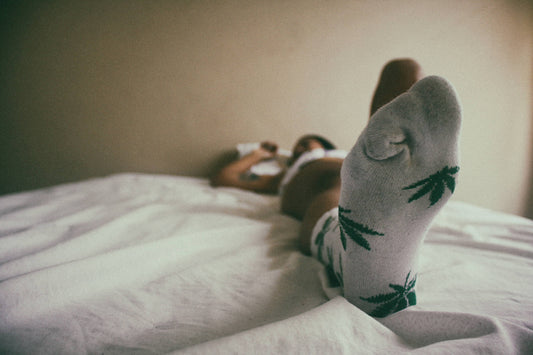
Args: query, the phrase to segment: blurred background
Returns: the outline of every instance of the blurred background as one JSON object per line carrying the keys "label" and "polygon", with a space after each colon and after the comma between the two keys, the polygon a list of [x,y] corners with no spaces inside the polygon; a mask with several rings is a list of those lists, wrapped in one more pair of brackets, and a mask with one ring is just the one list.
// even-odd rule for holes
{"label": "blurred background", "polygon": [[439,1],[415,0],[307,0],[147,1],[133,0],[95,1],[1,1],[0,7],[0,195],[121,172],[137,172],[201,176],[207,176],[227,160],[237,143],[273,140],[289,150],[298,137],[309,132],[322,134],[344,149],[350,149],[367,122],[371,98],[383,64],[396,57],[416,58],[427,74],[442,75],[454,84],[463,104],[464,118],[461,145],[462,160],[460,181],[454,199],[505,212],[533,217],[533,104],[533,6],[529,0],[461,0]]}

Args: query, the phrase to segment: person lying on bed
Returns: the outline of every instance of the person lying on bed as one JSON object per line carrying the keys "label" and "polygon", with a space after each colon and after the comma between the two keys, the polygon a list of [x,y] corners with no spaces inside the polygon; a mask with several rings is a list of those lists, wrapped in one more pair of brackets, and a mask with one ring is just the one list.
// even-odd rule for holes
{"label": "person lying on bed", "polygon": [[346,155],[346,151],[337,150],[333,144],[325,138],[314,134],[308,134],[298,139],[293,149],[291,156],[287,161],[288,169],[274,175],[256,175],[249,170],[255,165],[263,161],[272,159],[276,157],[278,149],[278,145],[276,143],[269,141],[262,142],[259,147],[241,158],[229,164],[222,169],[215,175],[211,177],[211,184],[214,186],[227,186],[236,187],[261,193],[281,193],[285,186],[304,165],[309,162],[327,157],[335,157],[343,159]]}
{"label": "person lying on bed", "polygon": [[[225,166],[216,174],[211,177],[211,185],[216,186],[230,186],[262,193],[282,193],[284,188],[301,167],[311,161],[326,158],[335,158],[344,159],[347,153],[343,150],[336,150],[335,145],[321,135],[309,134],[299,138],[294,145],[291,156],[288,162],[289,169],[276,175],[257,175],[250,172],[251,167],[259,163],[276,157],[278,146],[275,142],[268,141],[262,142],[260,146],[249,154]],[[371,103],[370,114],[372,115],[381,107],[409,89],[413,84],[423,77],[423,71],[419,64],[411,59],[396,59],[386,64],[383,69]],[[332,170],[340,172],[340,164]],[[313,154],[304,154],[309,152]]]}
{"label": "person lying on bed", "polygon": [[[461,110],[454,88],[444,79],[436,76],[422,77],[420,67],[413,60],[396,60],[387,64],[382,72],[373,100],[370,120],[353,147],[344,159],[332,156],[309,160],[287,183],[282,192],[281,199],[282,212],[302,220],[299,239],[302,252],[312,255],[325,264],[328,271],[342,288],[346,299],[373,317],[384,317],[416,304],[417,259],[419,250],[431,221],[454,192],[458,170],[458,141],[461,122]],[[248,156],[235,163],[235,177],[241,179],[237,172],[275,154],[275,145],[267,143]],[[300,138],[293,151],[293,165],[306,154],[311,154],[318,148],[326,148],[317,140],[311,139],[303,143]],[[279,187],[284,177],[280,175],[275,177]],[[254,183],[264,178],[258,177]]]}

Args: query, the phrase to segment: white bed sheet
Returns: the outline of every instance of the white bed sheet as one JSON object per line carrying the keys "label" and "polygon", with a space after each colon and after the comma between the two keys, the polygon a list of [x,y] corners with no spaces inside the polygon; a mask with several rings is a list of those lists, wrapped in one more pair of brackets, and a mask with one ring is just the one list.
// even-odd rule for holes
{"label": "white bed sheet", "polygon": [[257,353],[352,353],[469,353],[522,354],[533,353],[533,221],[451,201],[432,225],[423,249],[417,292],[419,304],[382,320],[371,318],[322,285],[323,267],[317,261],[298,253],[296,239],[299,222],[279,213],[279,198],[228,188],[211,188],[205,179],[157,175],[122,174],[0,197],[0,353],[64,354]]}

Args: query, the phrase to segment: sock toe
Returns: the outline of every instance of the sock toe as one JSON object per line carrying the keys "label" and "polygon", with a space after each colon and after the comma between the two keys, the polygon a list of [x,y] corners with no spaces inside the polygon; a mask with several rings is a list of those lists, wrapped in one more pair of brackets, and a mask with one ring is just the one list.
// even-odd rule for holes
{"label": "sock toe", "polygon": [[362,150],[370,160],[384,160],[395,157],[403,153],[403,160],[410,160],[410,164],[431,164],[437,166],[447,161],[454,160],[452,156],[456,153],[456,149],[461,123],[461,108],[454,89],[449,82],[439,76],[429,76],[419,81],[408,91],[377,111],[370,121],[365,131],[361,137]]}

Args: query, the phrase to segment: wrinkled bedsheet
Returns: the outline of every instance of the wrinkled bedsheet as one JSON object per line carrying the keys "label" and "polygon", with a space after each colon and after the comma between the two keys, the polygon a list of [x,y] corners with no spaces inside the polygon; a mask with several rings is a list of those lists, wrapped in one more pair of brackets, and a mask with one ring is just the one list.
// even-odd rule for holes
{"label": "wrinkled bedsheet", "polygon": [[317,261],[298,252],[296,240],[299,222],[279,213],[279,198],[228,188],[211,188],[206,179],[159,175],[121,174],[0,197],[0,353],[63,354],[199,354],[222,353],[252,354],[403,353],[440,354],[444,353],[533,354],[533,221],[451,200],[434,222],[423,247],[417,292],[418,305],[381,320],[374,319],[350,304],[334,289],[328,289],[323,267]]}

